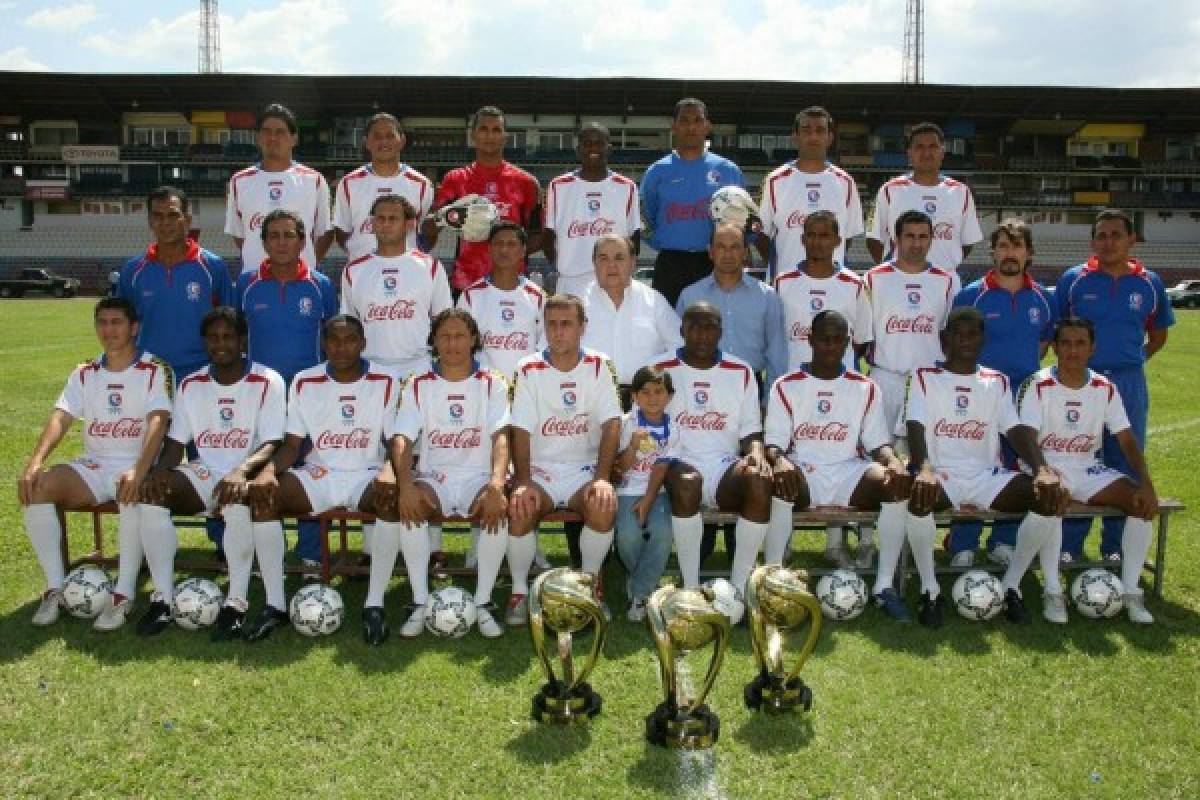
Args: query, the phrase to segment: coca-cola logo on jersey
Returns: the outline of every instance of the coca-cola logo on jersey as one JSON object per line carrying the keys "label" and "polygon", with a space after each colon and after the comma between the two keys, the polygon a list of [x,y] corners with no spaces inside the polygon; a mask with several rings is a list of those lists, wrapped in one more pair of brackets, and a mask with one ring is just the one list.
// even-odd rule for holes
{"label": "coca-cola logo on jersey", "polygon": [[953,224],[949,222],[939,222],[933,226],[932,238],[936,240],[953,241],[955,237],[955,229]]}
{"label": "coca-cola logo on jersey", "polygon": [[934,425],[934,435],[943,438],[959,439],[975,441],[982,441],[987,431],[987,424],[974,420],[967,420],[960,422],[950,422],[944,419],[939,419]]}
{"label": "coca-cola logo on jersey", "polygon": [[484,349],[510,350],[523,352],[529,350],[529,333],[522,331],[516,331],[505,334],[486,331],[482,335]]}
{"label": "coca-cola logo on jersey", "polygon": [[478,448],[481,444],[481,427],[473,427],[455,431],[431,430],[428,436],[431,447],[454,449],[465,449]]}
{"label": "coca-cola logo on jersey", "polygon": [[365,318],[370,321],[385,321],[408,320],[414,318],[416,304],[414,300],[400,299],[390,304],[383,304],[369,303]]}
{"label": "coca-cola logo on jersey", "polygon": [[932,316],[923,314],[914,318],[892,315],[885,321],[885,332],[889,334],[934,334],[934,320]]}
{"label": "coca-cola logo on jersey", "polygon": [[315,443],[315,447],[320,450],[339,449],[368,449],[371,444],[371,436],[368,428],[357,427],[349,431],[341,433],[326,430],[319,435]]}
{"label": "coca-cola logo on jersey", "polygon": [[1079,434],[1068,437],[1058,436],[1051,433],[1044,437],[1040,443],[1042,450],[1069,454],[1092,454],[1097,448],[1096,437],[1088,434]]}
{"label": "coca-cola logo on jersey", "polygon": [[233,428],[223,431],[211,431],[207,430],[199,432],[195,437],[195,445],[199,448],[244,450],[249,448],[250,444],[249,430],[245,428]]}
{"label": "coca-cola logo on jersey", "polygon": [[786,220],[785,227],[788,229],[797,229],[802,228],[807,217],[807,213],[799,211],[792,211],[788,216]]}
{"label": "coca-cola logo on jersey", "polygon": [[810,338],[811,328],[799,322],[792,323],[790,331],[790,338],[794,341],[806,341]]}
{"label": "coca-cola logo on jersey", "polygon": [[545,420],[541,428],[541,435],[549,437],[553,436],[566,437],[584,435],[589,431],[588,415],[580,413],[570,418],[551,417]]}
{"label": "coca-cola logo on jersey", "polygon": [[670,203],[666,210],[666,219],[668,223],[684,221],[704,220],[709,219],[709,202],[706,198],[693,204],[674,202]]}
{"label": "coca-cola logo on jersey", "polygon": [[848,438],[849,426],[841,422],[830,422],[823,425],[818,425],[802,422],[794,429],[793,438],[798,441],[844,442]]}
{"label": "coca-cola logo on jersey", "polygon": [[615,221],[601,217],[588,221],[584,220],[571,222],[568,228],[568,238],[592,237],[606,235],[613,233],[615,229]]}
{"label": "coca-cola logo on jersey", "polygon": [[727,428],[728,412],[709,411],[698,414],[692,414],[685,411],[678,415],[677,422],[680,427],[699,431],[721,431]]}
{"label": "coca-cola logo on jersey", "polygon": [[92,419],[88,426],[87,434],[93,437],[117,439],[136,439],[142,436],[143,428],[143,421],[139,418],[124,417],[113,421],[103,421]]}

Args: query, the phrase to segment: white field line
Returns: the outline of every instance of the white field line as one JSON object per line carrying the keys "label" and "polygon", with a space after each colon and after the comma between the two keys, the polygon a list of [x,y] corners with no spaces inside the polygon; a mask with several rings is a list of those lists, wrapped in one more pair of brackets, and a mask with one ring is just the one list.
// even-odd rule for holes
{"label": "white field line", "polygon": [[1156,436],[1190,428],[1200,426],[1200,417],[1193,418],[1159,426],[1149,428],[1148,432],[1148,436]]}
{"label": "white field line", "polygon": [[[693,750],[677,749],[680,761],[678,769],[679,784],[679,796],[691,800],[695,799],[712,800],[728,800],[717,780],[715,749],[701,750]],[[679,658],[676,663],[677,678],[685,696],[694,696],[695,688],[691,679],[691,669],[685,659]]]}

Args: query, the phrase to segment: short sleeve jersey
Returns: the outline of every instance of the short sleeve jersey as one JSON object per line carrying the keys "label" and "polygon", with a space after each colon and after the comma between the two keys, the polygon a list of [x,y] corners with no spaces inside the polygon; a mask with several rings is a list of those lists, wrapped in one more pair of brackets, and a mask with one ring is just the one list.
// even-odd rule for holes
{"label": "short sleeve jersey", "polygon": [[939,336],[960,286],[958,275],[932,266],[917,274],[905,273],[889,262],[868,270],[864,278],[872,307],[872,347],[869,361],[873,365],[897,372],[907,373],[919,367],[930,366],[943,357]]}
{"label": "short sleeve jersey", "polygon": [[596,463],[599,430],[604,423],[621,416],[615,373],[610,360],[602,353],[583,349],[575,367],[568,372],[560,371],[551,364],[548,352],[533,354],[521,360],[517,366],[512,407],[512,426],[527,431],[530,438],[530,456],[532,465],[548,464],[591,465]]}
{"label": "short sleeve jersey", "polygon": [[103,464],[115,467],[131,466],[139,456],[146,429],[146,419],[150,413],[172,410],[174,379],[170,366],[155,356],[142,352],[122,371],[110,371],[104,356],[80,365],[71,373],[56,403],[56,408],[82,421],[84,454]]}
{"label": "short sleeve jersey", "polygon": [[885,259],[895,254],[895,223],[905,211],[917,210],[927,214],[933,220],[933,240],[929,258],[932,263],[947,270],[955,270],[963,259],[962,247],[979,243],[983,238],[972,193],[965,183],[943,176],[936,186],[924,186],[917,183],[909,176],[901,176],[885,182],[878,191],[868,237],[884,244]]}
{"label": "short sleeve jersey", "polygon": [[274,209],[286,209],[297,213],[305,223],[306,231],[305,245],[301,257],[310,265],[317,265],[314,242],[330,230],[330,195],[329,186],[320,172],[295,162],[283,172],[267,172],[257,165],[237,172],[230,178],[226,207],[225,234],[242,239],[242,270],[254,269],[267,257],[261,237],[263,218]]}
{"label": "short sleeve jersey", "polygon": [[389,365],[427,355],[431,319],[443,310],[452,306],[451,296],[445,272],[435,258],[418,250],[412,250],[402,255],[387,257],[371,253],[347,264],[342,273],[341,311],[361,319],[366,333],[365,358],[383,365]]}
{"label": "short sleeve jersey", "polygon": [[375,370],[368,362],[364,362],[364,371],[359,379],[351,383],[339,383],[329,374],[327,362],[297,373],[290,390],[286,426],[286,434],[310,438],[314,447],[306,459],[307,463],[336,471],[356,471],[379,466],[385,458],[384,437],[385,427],[395,410],[396,388],[394,380],[386,374]]}
{"label": "short sleeve jersey", "polygon": [[470,312],[480,329],[482,347],[479,357],[481,365],[499,372],[510,380],[514,376],[518,362],[526,356],[543,348],[543,312],[546,296],[543,289],[522,276],[513,290],[498,289],[488,278],[481,279],[460,294],[456,306]]}
{"label": "short sleeve jersey", "polygon": [[641,213],[636,182],[610,171],[605,179],[596,182],[584,180],[577,171],[553,178],[547,187],[544,211],[544,228],[554,231],[557,256],[555,266],[559,274],[574,277],[593,273],[592,252],[594,243],[600,235],[613,234],[627,237],[641,229]]}
{"label": "short sleeve jersey", "polygon": [[386,195],[398,195],[408,200],[417,212],[417,220],[407,239],[406,248],[417,249],[417,229],[421,221],[429,212],[433,201],[434,189],[430,179],[407,165],[401,164],[396,175],[384,177],[379,174],[368,164],[346,174],[338,184],[334,197],[333,226],[347,235],[345,248],[350,260],[355,260],[374,251],[377,245],[372,226],[371,207],[377,198]]}
{"label": "short sleeve jersey", "polygon": [[488,472],[491,468],[492,437],[509,424],[508,383],[500,374],[484,369],[478,369],[463,381],[449,381],[434,371],[410,378],[404,386],[394,420],[387,430],[387,439],[399,434],[419,446],[421,470],[464,471]]}
{"label": "short sleeve jersey", "polygon": [[819,465],[836,464],[861,456],[891,442],[884,420],[880,392],[872,380],[856,372],[847,370],[833,380],[820,379],[800,369],[776,380],[769,395],[764,435],[764,445],[778,447],[792,462]]}
{"label": "short sleeve jersey", "polygon": [[259,364],[250,363],[241,379],[230,385],[223,385],[216,380],[210,367],[192,373],[180,383],[168,437],[183,445],[194,443],[202,463],[217,473],[224,474],[241,464],[245,458],[266,442],[283,440],[286,415],[286,388],[279,374]]}
{"label": "short sleeve jersey", "polygon": [[836,216],[842,243],[834,253],[834,261],[844,265],[846,242],[864,232],[863,212],[857,186],[851,174],[831,164],[819,173],[801,172],[793,162],[772,170],[763,183],[760,207],[763,233],[774,240],[775,252],[775,275],[782,275],[797,268],[807,255],[802,240],[804,220],[815,211],[829,211]]}
{"label": "short sleeve jersey", "polygon": [[1001,464],[1000,436],[1018,424],[1014,403],[1007,379],[1002,373],[982,367],[971,375],[961,375],[936,367],[925,367],[917,370],[910,382],[906,411],[906,420],[923,424],[930,463],[937,469],[969,475]]}
{"label": "short sleeve jersey", "polygon": [[832,277],[820,279],[811,278],[804,269],[798,269],[779,275],[775,281],[775,288],[783,308],[785,331],[788,349],[788,370],[799,369],[811,360],[812,352],[809,342],[812,319],[825,310],[838,311],[849,323],[851,340],[848,344],[844,362],[847,369],[853,369],[855,365],[854,344],[863,344],[870,340],[872,331],[870,299],[862,279],[850,270],[839,268]]}
{"label": "short sleeve jersey", "polygon": [[1034,374],[1023,385],[1018,399],[1020,422],[1037,431],[1039,444],[1046,460],[1052,466],[1085,467],[1101,459],[1102,437],[1105,429],[1114,434],[1131,427],[1121,397],[1115,385],[1105,377],[1089,370],[1086,382],[1079,390],[1061,384],[1056,367],[1047,367]]}
{"label": "short sleeve jersey", "polygon": [[699,369],[687,365],[681,350],[655,358],[655,366],[671,374],[675,391],[667,409],[679,430],[679,446],[681,457],[706,458],[723,455],[738,455],[743,438],[762,431],[757,382],[749,365],[740,359],[725,353],[718,353],[716,365],[707,369]]}

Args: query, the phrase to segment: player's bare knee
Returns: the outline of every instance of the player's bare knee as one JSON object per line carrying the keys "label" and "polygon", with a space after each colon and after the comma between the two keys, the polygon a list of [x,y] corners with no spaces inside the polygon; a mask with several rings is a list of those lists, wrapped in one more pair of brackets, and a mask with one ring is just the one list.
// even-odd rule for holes
{"label": "player's bare knee", "polygon": [[771,481],[766,477],[757,473],[743,473],[741,482],[742,496],[742,515],[748,518],[764,521],[769,512],[770,505],[773,489]]}

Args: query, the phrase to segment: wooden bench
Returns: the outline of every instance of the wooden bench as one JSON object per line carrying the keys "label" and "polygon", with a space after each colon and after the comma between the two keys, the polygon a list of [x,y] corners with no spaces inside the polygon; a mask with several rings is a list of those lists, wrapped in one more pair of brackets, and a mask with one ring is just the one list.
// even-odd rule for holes
{"label": "wooden bench", "polygon": [[[320,514],[296,518],[319,523],[321,554],[320,578],[327,583],[335,576],[366,575],[370,568],[359,563],[361,556],[349,548],[349,533],[363,523],[374,521],[374,516],[361,512],[336,509]],[[1153,575],[1152,593],[1161,599],[1164,583],[1170,516],[1186,509],[1180,501],[1161,497],[1152,558],[1143,567]],[[114,502],[69,510],[92,515],[93,551],[74,559],[70,559],[65,525],[62,546],[64,561],[71,568],[83,563],[116,566],[116,555],[106,555],[103,538],[103,517],[118,513]],[[793,516],[794,530],[824,530],[828,525],[874,523],[878,513],[838,508],[821,508],[797,512]],[[1024,515],[986,510],[962,510],[937,514],[935,520],[939,527],[946,527],[955,522],[1009,520],[1018,520]],[[176,570],[182,572],[224,571],[225,565],[215,558],[181,558],[176,560]],[[1065,517],[1092,518],[1121,515],[1117,509],[1073,504]],[[985,563],[969,567],[956,567],[942,562],[937,568],[938,574],[957,574],[973,568],[1002,573],[1003,566]],[[738,517],[733,512],[704,512],[705,523],[721,525],[734,523]],[[579,521],[579,516],[569,511],[557,511],[544,518],[546,522]],[[905,547],[897,573],[898,582],[914,572]],[[175,518],[178,527],[203,527],[205,517]],[[1104,561],[1081,561],[1065,569],[1072,570],[1112,566]],[[471,576],[476,572],[472,569],[458,567],[437,570],[448,575]],[[466,530],[467,521],[459,517],[443,521]],[[293,573],[306,572],[311,568],[290,564],[286,570]],[[818,576],[833,571],[831,567],[810,569],[809,573]],[[337,550],[331,546],[331,533],[337,531]],[[724,573],[705,570],[704,577],[716,577]],[[402,562],[398,562],[398,569],[403,570]]]}

